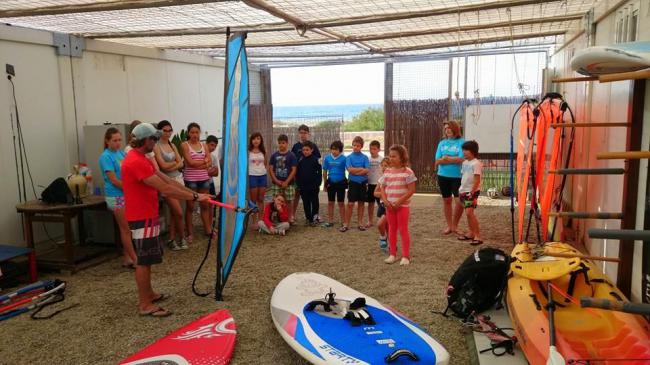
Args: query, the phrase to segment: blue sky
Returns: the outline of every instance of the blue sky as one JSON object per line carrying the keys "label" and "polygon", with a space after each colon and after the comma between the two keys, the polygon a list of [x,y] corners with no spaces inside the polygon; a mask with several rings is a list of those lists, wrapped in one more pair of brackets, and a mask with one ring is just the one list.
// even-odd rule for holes
{"label": "blue sky", "polygon": [[[277,106],[325,105],[352,104],[381,104],[384,100],[384,63],[379,63],[367,64],[288,68],[275,68],[271,70],[273,104]],[[528,86],[527,94],[540,93],[541,71],[545,66],[545,54],[541,53],[516,54],[517,75],[515,71],[513,55],[507,54],[492,56],[470,57],[468,63],[468,88],[467,97],[472,98],[476,89],[482,97],[491,95],[502,96],[521,95],[516,87],[518,80]],[[445,98],[449,91],[449,60],[433,61],[396,63],[394,67],[394,97],[403,99],[416,98]],[[452,94],[458,91],[462,98],[464,94],[464,76],[465,66],[463,58],[455,58],[452,76]]]}

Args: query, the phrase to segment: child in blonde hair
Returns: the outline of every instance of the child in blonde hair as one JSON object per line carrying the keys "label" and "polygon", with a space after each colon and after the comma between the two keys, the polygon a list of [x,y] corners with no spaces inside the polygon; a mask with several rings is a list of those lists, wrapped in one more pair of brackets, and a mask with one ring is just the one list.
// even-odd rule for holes
{"label": "child in blonde hair", "polygon": [[386,208],[386,215],[388,223],[388,232],[389,256],[385,259],[385,263],[391,264],[396,262],[398,232],[401,237],[402,257],[399,265],[406,265],[410,264],[410,235],[408,226],[409,222],[410,209],[409,207],[410,199],[415,192],[415,183],[417,179],[413,171],[408,167],[409,163],[408,151],[403,145],[392,145],[389,151],[390,166],[384,173],[380,179],[382,200]]}

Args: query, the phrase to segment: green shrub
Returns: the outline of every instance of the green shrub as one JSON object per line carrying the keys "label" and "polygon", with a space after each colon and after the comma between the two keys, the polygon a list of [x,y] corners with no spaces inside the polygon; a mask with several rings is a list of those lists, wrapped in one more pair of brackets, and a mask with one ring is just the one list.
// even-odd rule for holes
{"label": "green shrub", "polygon": [[384,110],[381,108],[368,108],[353,118],[351,122],[343,124],[344,131],[348,132],[371,131],[380,131],[384,130]]}

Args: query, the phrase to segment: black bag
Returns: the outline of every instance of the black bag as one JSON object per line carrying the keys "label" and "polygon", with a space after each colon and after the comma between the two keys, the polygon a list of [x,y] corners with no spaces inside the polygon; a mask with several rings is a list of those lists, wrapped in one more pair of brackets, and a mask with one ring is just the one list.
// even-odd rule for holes
{"label": "black bag", "polygon": [[47,188],[45,188],[41,195],[41,200],[46,203],[51,204],[72,204],[74,201],[72,193],[66,181],[61,176],[52,182]]}
{"label": "black bag", "polygon": [[507,281],[510,263],[510,257],[499,249],[487,247],[476,251],[463,262],[452,276],[448,285],[447,292],[448,305],[443,314],[445,315],[450,308],[455,316],[463,319],[474,313],[478,314],[488,309],[501,300]]}

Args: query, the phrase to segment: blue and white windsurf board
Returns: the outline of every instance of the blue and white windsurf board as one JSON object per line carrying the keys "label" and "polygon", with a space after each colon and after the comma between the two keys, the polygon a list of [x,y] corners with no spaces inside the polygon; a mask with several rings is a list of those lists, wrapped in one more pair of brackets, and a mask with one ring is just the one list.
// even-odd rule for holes
{"label": "blue and white windsurf board", "polygon": [[[289,345],[304,358],[314,364],[449,364],[449,355],[444,347],[427,334],[423,329],[403,315],[373,299],[333,279],[317,273],[294,273],[283,279],[274,290],[271,300],[271,312],[273,321],[278,331]],[[326,294],[335,293],[329,312],[322,305],[309,306],[313,301],[327,301]],[[361,308],[356,304],[365,302]]]}
{"label": "blue and white windsurf board", "polygon": [[590,47],[577,51],[571,60],[571,68],[581,74],[589,76],[596,76],[606,74],[637,71],[650,68],[650,42],[631,42],[627,43],[622,43],[606,46],[600,46]]}

